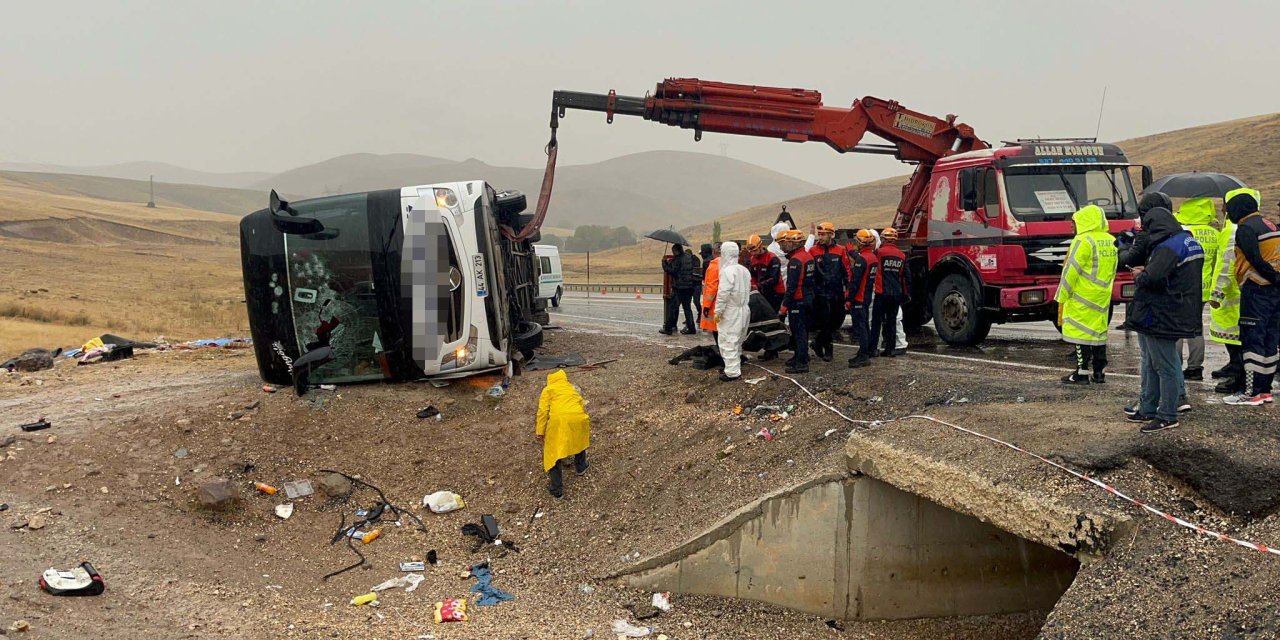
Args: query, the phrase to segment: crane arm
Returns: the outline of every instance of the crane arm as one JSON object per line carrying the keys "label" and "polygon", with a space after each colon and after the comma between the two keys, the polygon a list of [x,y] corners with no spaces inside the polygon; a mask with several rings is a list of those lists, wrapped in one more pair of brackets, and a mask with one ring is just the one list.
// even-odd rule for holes
{"label": "crane arm", "polygon": [[[923,209],[923,199],[935,161],[948,155],[988,147],[967,124],[957,123],[953,114],[941,119],[902,107],[898,102],[866,96],[846,108],[824,106],[820,92],[812,90],[764,87],[678,78],[660,82],[653,94],[644,97],[620,96],[611,90],[607,95],[556,90],[553,96],[552,129],[568,109],[605,112],[610,123],[616,114],[637,116],[652,121],[695,131],[695,141],[701,138],[702,131],[773,138],[794,142],[821,141],[839,152],[890,154],[902,161],[918,165],[902,194],[893,226],[906,230],[915,214]],[[867,132],[884,139],[890,144],[863,143]]]}

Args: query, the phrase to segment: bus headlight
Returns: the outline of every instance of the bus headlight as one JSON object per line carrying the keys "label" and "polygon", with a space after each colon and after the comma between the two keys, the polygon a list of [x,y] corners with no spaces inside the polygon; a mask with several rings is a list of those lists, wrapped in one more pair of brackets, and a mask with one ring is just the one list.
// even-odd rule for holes
{"label": "bus headlight", "polygon": [[453,209],[458,205],[458,198],[456,194],[453,190],[445,188],[435,188],[434,191],[435,200],[438,207],[442,208]]}

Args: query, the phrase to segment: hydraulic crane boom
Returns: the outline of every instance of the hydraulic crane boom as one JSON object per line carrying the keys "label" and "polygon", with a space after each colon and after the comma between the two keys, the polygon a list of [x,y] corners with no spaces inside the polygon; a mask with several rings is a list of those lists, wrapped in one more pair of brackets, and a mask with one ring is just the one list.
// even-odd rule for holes
{"label": "hydraulic crane boom", "polygon": [[[651,96],[637,97],[563,91],[554,91],[551,125],[554,131],[567,109],[605,112],[609,123],[615,114],[639,116],[645,119],[695,131],[695,140],[699,140],[703,131],[774,138],[793,142],[822,141],[837,151],[886,154],[918,166],[904,187],[893,225],[905,232],[916,213],[923,210],[923,198],[935,162],[946,155],[989,147],[975,135],[973,129],[950,115],[942,119],[907,109],[895,101],[865,96],[847,108],[823,106],[821,94],[812,90],[763,87],[679,78],[660,82]],[[886,140],[891,144],[870,144],[861,142],[868,132]]]}

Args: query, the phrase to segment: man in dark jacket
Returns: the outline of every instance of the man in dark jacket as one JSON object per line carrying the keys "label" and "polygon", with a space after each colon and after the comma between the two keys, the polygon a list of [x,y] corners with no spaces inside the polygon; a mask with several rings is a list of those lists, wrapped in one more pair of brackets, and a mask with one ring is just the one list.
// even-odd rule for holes
{"label": "man in dark jacket", "polygon": [[672,248],[672,258],[662,262],[663,270],[672,279],[675,296],[675,304],[668,305],[665,311],[664,325],[660,333],[670,336],[674,331],[678,320],[679,310],[683,307],[685,325],[680,333],[689,334],[695,333],[692,301],[700,286],[700,279],[698,275],[698,260],[691,252],[685,251],[682,245],[674,244]]}
{"label": "man in dark jacket", "polygon": [[1234,274],[1241,291],[1240,333],[1243,356],[1245,387],[1244,392],[1223,398],[1224,403],[1231,405],[1256,406],[1273,401],[1272,385],[1279,361],[1278,348],[1280,341],[1280,227],[1258,214],[1258,202],[1249,194],[1237,194],[1227,202],[1228,218],[1237,225],[1235,236]]}
{"label": "man in dark jacket", "polygon": [[1125,325],[1139,334],[1141,353],[1141,398],[1128,419],[1132,422],[1146,422],[1140,432],[1150,433],[1178,426],[1178,409],[1184,386],[1181,362],[1176,345],[1178,339],[1199,336],[1203,330],[1201,307],[1203,249],[1190,233],[1184,230],[1167,207],[1154,207],[1145,216],[1142,242],[1148,248],[1144,266],[1134,266],[1136,291],[1132,310]]}
{"label": "man in dark jacket", "polygon": [[[1150,252],[1150,234],[1138,233],[1135,237],[1130,231],[1128,235],[1122,235],[1120,239],[1121,249],[1118,255],[1118,269],[1124,269],[1144,265]],[[1143,195],[1140,199],[1137,207],[1141,225],[1144,230],[1149,227],[1148,214],[1153,208],[1162,208],[1169,211],[1173,210],[1172,200],[1162,192],[1151,192]]]}

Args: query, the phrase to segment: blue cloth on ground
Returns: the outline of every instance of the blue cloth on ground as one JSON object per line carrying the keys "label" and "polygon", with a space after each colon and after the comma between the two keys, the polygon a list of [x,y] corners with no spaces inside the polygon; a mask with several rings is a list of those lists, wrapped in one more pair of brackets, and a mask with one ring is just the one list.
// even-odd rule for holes
{"label": "blue cloth on ground", "polygon": [[478,597],[473,600],[477,606],[492,606],[504,601],[512,600],[515,596],[491,585],[492,577],[491,569],[487,566],[472,567],[471,574],[477,579],[477,583],[470,588],[470,592],[478,593]]}

